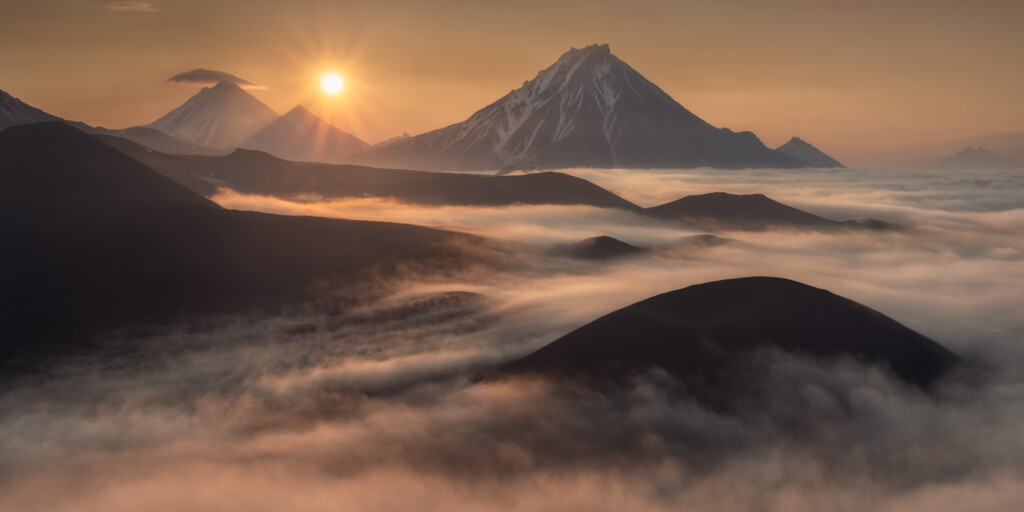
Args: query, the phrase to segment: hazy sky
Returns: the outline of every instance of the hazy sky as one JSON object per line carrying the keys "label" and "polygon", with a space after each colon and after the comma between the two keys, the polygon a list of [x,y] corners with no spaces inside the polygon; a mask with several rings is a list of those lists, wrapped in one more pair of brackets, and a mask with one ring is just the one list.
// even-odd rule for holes
{"label": "hazy sky", "polygon": [[[797,134],[851,165],[869,161],[872,148],[1024,130],[1024,2],[1017,0],[950,1],[946,0],[732,0],[628,1],[587,0],[494,2],[453,0],[299,1],[241,0],[154,0],[148,3],[77,0],[0,0],[0,88],[55,115],[113,128],[151,122],[197,92],[198,86],[166,82],[168,77],[197,67],[224,71],[267,87],[252,92],[281,114],[300,102],[371,143],[405,132],[415,134],[457,122],[531,78],[572,46],[602,43],[700,117],[717,126],[753,131],[772,147]],[[318,90],[319,76],[336,69],[348,82],[342,96],[330,100]]]}

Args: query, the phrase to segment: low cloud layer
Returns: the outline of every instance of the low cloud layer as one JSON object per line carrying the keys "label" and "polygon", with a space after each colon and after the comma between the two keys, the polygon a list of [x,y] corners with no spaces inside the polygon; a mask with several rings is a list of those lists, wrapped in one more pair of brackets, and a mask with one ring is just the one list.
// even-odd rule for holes
{"label": "low cloud layer", "polygon": [[[1024,277],[1024,207],[1021,181],[1007,175],[974,175],[963,185],[952,174],[894,177],[883,187],[854,172],[819,176],[763,171],[654,173],[585,171],[619,192],[656,201],[701,190],[761,191],[810,209],[828,204],[855,217],[879,217],[908,224],[903,232],[719,232],[734,242],[707,248],[672,244],[695,232],[612,210],[582,207],[425,208],[376,199],[299,203],[225,192],[216,198],[225,206],[290,214],[311,214],[423,223],[510,240],[528,261],[519,272],[442,282],[408,279],[389,288],[401,291],[342,314],[300,310],[279,317],[212,317],[192,325],[125,329],[107,336],[105,353],[73,361],[0,394],[0,510],[66,510],[555,510],[1004,511],[1024,500],[1024,320],[1019,313]],[[536,380],[477,382],[482,371],[542,345],[608,312],[659,293],[702,282],[749,275],[787,276],[869,305],[965,356],[973,371],[952,375],[931,398],[890,378],[885,371],[844,360],[823,364],[776,352],[765,352],[767,397],[730,414],[712,412],[687,399],[672,377],[654,369],[621,389],[602,392]],[[546,255],[547,245],[605,233],[659,249],[651,254],[602,264]],[[747,178],[771,190],[740,189]]]}
{"label": "low cloud layer", "polygon": [[263,86],[226,72],[214,70],[202,69],[197,68],[190,71],[177,74],[169,78],[167,81],[181,83],[190,83],[208,85],[214,85],[223,82],[231,83],[247,89],[260,89],[264,88]]}

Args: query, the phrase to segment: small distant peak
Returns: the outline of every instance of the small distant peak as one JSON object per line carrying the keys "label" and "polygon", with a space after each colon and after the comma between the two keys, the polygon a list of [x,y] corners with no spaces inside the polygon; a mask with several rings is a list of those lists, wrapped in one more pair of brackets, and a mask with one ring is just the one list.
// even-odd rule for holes
{"label": "small distant peak", "polygon": [[286,117],[304,117],[313,115],[305,108],[301,104],[294,107],[285,114]]}

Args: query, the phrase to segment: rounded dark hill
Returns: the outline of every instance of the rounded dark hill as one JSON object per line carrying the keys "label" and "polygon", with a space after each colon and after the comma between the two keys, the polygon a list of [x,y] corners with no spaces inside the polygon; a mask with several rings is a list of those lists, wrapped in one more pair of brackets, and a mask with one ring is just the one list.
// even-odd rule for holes
{"label": "rounded dark hill", "polygon": [[760,194],[740,195],[720,192],[689,196],[661,205],[646,209],[647,214],[661,218],[674,219],[719,229],[756,230],[763,230],[775,227],[785,227],[803,229],[824,229],[841,227],[843,223],[831,220],[785,205]]}
{"label": "rounded dark hill", "polygon": [[599,318],[523,358],[505,365],[498,374],[537,374],[612,383],[653,368],[661,368],[680,378],[697,397],[715,403],[730,400],[730,393],[758,388],[750,382],[761,372],[768,371],[757,357],[770,349],[821,360],[849,357],[871,364],[886,366],[902,380],[925,389],[960,361],[957,356],[934,341],[865,306],[823,290],[782,278],[750,277],[696,285],[650,298]]}
{"label": "rounded dark hill", "polygon": [[586,239],[570,244],[556,247],[556,252],[574,258],[598,260],[607,260],[648,253],[647,249],[635,246],[612,237],[604,235]]}

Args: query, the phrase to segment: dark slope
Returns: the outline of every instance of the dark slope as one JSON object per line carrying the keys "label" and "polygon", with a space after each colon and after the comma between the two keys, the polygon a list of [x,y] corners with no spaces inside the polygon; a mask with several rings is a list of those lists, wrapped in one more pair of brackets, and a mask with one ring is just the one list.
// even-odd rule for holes
{"label": "dark slope", "polygon": [[502,98],[475,113],[466,121],[410,138],[354,157],[359,163],[433,170],[495,170],[510,166],[531,166],[549,169],[574,167],[679,168],[707,166],[725,168],[766,167],[804,167],[802,161],[765,147],[754,134],[716,128],[693,114],[627,64],[612,54],[607,45],[594,45],[581,49],[571,49],[552,65]]}
{"label": "dark slope", "polygon": [[242,144],[242,148],[262,151],[287,160],[333,163],[340,163],[353,154],[369,149],[370,145],[351,134],[339,129],[317,116],[311,113],[301,106],[297,106],[258,132]]}
{"label": "dark slope", "polygon": [[489,262],[495,255],[476,257],[491,246],[484,239],[409,225],[286,216],[225,210],[91,137],[60,122],[11,128],[0,134],[0,158],[16,164],[0,166],[0,193],[5,206],[0,216],[5,235],[0,238],[0,339],[0,363],[6,367],[37,364],[58,353],[91,349],[94,335],[134,323],[172,321],[193,314],[240,312],[279,307],[322,298],[315,290],[319,283],[331,290],[408,271],[431,273],[454,271],[473,262]]}
{"label": "dark slope", "polygon": [[169,201],[187,202],[215,208],[215,204],[149,169],[144,165],[114,149],[100,143],[91,136],[61,121],[14,126],[0,133],[0,160],[3,164],[3,171],[0,175],[0,216],[7,222],[17,218],[77,215],[86,211],[140,202]]}
{"label": "dark slope", "polygon": [[672,202],[646,209],[645,213],[656,217],[680,220],[691,223],[718,229],[761,230],[777,227],[784,227],[804,229],[840,228],[844,223],[830,220],[791,207],[775,201],[761,194],[739,195],[716,192],[702,195],[688,196]]}
{"label": "dark slope", "polygon": [[556,253],[575,258],[597,260],[608,260],[648,253],[646,249],[632,245],[612,237],[604,235],[582,240],[576,243],[554,247]]}
{"label": "dark slope", "polygon": [[544,172],[535,174],[506,176],[490,176],[451,174],[429,180],[399,183],[375,187],[367,191],[373,195],[393,197],[402,201],[421,204],[436,205],[497,206],[516,204],[543,204],[584,205],[632,210],[639,210],[636,205],[586,180],[561,173]]}
{"label": "dark slope", "polygon": [[814,146],[797,137],[793,137],[786,143],[776,149],[776,151],[790,155],[800,160],[810,167],[833,168],[845,168],[843,165]]}
{"label": "dark slope", "polygon": [[618,380],[657,366],[679,377],[697,396],[713,401],[722,399],[722,394],[749,380],[758,369],[758,351],[775,349],[820,360],[849,357],[889,367],[901,380],[926,388],[960,360],[957,356],[940,345],[876,311],[829,292],[786,279],[753,277],[700,284],[654,297],[601,317],[527,356],[503,367],[502,374],[539,374],[595,380]]}

